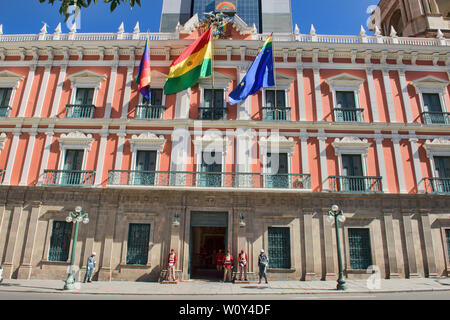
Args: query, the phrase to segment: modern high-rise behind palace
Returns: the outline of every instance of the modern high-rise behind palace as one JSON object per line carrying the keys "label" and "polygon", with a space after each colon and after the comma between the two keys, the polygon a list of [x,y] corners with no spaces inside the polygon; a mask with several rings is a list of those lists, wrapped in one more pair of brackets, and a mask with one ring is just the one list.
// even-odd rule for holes
{"label": "modern high-rise behind palace", "polygon": [[199,19],[204,18],[204,13],[213,12],[224,11],[231,14],[237,14],[247,25],[251,27],[255,25],[258,32],[263,33],[279,32],[280,33],[292,33],[293,29],[292,25],[291,0],[231,0],[227,1],[219,0],[164,0],[161,21],[160,32],[174,32],[178,23],[183,25],[197,13]]}
{"label": "modern high-rise behind palace", "polygon": [[[243,247],[248,254],[249,278],[255,280],[258,271],[257,258],[263,248],[269,255],[268,280],[337,280],[338,267],[337,242],[341,239],[343,271],[347,279],[369,277],[374,270],[383,278],[444,277],[450,275],[450,40],[438,29],[423,36],[405,37],[395,33],[370,35],[355,25],[358,35],[320,35],[320,27],[304,35],[298,31],[273,33],[275,87],[263,89],[237,105],[228,104],[228,95],[242,80],[268,36],[274,19],[290,28],[289,1],[261,1],[250,11],[238,0],[213,5],[231,16],[236,5],[236,16],[220,40],[213,39],[213,77],[201,78],[197,85],[176,94],[165,95],[163,89],[172,63],[203,32],[192,12],[201,2],[170,0],[164,1],[162,32],[148,34],[126,24],[113,33],[62,33],[59,25],[54,31],[44,26],[38,34],[0,34],[0,259],[4,278],[66,279],[71,250],[75,248],[74,262],[83,278],[87,259],[94,250],[98,261],[93,280],[159,281],[165,272],[169,250],[174,247],[178,257],[175,274],[183,280],[219,277],[213,258],[218,250],[230,249],[235,257]],[[151,100],[143,99],[135,82],[146,40],[150,38]],[[338,237],[327,215],[336,203],[346,216]],[[76,219],[65,219],[78,205],[89,215],[74,241]],[[405,4],[417,11],[410,1],[381,1],[381,11]],[[259,30],[251,25],[257,15],[260,19]],[[270,10],[276,2],[278,11]]]}

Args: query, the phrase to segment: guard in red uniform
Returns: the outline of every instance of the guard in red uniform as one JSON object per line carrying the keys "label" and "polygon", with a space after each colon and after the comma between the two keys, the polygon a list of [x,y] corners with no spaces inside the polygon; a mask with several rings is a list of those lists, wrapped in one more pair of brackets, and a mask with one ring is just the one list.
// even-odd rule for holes
{"label": "guard in red uniform", "polygon": [[176,281],[175,276],[175,267],[177,260],[177,256],[174,249],[172,247],[171,251],[168,256],[168,271],[167,280],[170,281]]}
{"label": "guard in red uniform", "polygon": [[240,275],[239,280],[242,281],[242,273],[244,273],[244,277],[245,281],[248,281],[247,276],[247,272],[248,256],[244,249],[242,249],[239,255],[239,263]]}
{"label": "guard in red uniform", "polygon": [[219,249],[218,253],[216,255],[216,268],[218,272],[222,271],[222,270],[224,255],[221,249]]}
{"label": "guard in red uniform", "polygon": [[233,265],[233,258],[230,252],[230,250],[227,250],[227,254],[225,255],[223,260],[224,274],[224,281],[225,283],[226,279],[231,282],[232,269]]}

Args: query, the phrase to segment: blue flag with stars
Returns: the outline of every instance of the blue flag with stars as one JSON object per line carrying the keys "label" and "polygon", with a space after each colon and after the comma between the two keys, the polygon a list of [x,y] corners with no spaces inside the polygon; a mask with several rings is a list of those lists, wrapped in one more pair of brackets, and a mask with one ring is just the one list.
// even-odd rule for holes
{"label": "blue flag with stars", "polygon": [[250,95],[252,95],[259,91],[261,88],[274,87],[275,83],[274,78],[274,69],[272,45],[272,33],[263,46],[243,79],[239,84],[229,95],[229,104],[234,105],[246,99]]}

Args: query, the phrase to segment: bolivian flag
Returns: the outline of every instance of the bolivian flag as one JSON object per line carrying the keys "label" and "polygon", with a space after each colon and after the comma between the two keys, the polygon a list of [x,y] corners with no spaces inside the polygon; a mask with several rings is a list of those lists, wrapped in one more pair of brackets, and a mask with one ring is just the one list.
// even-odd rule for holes
{"label": "bolivian flag", "polygon": [[179,92],[194,86],[198,81],[200,77],[207,77],[211,75],[212,71],[212,51],[211,28],[209,28],[204,34],[188,47],[183,52],[172,64],[170,67],[170,71],[164,89],[164,93],[167,95]]}

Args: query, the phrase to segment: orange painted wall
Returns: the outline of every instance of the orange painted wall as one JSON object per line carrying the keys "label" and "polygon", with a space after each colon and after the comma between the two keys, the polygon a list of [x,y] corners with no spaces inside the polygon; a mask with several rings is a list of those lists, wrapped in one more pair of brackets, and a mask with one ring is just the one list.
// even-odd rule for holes
{"label": "orange painted wall", "polygon": [[382,122],[388,122],[389,120],[389,114],[387,102],[384,92],[386,92],[385,89],[382,72],[376,69],[373,73],[374,82],[376,98],[377,103],[378,107],[379,121]]}
{"label": "orange painted wall", "polygon": [[43,133],[41,133],[36,136],[33,153],[31,161],[31,165],[28,173],[27,184],[28,185],[34,185],[38,182],[40,170],[41,163],[44,150],[45,144],[46,135]]}
{"label": "orange painted wall", "polygon": [[398,177],[396,169],[394,152],[393,145],[392,141],[384,139],[382,144],[383,146],[383,152],[385,160],[386,175],[387,175],[386,179],[383,181],[387,181],[388,185],[388,189],[390,193],[399,193]]}
{"label": "orange painted wall", "polygon": [[311,69],[304,69],[303,71],[304,83],[304,94],[306,110],[306,120],[309,121],[315,121],[317,120],[317,116],[315,98],[314,79],[313,70]]}

